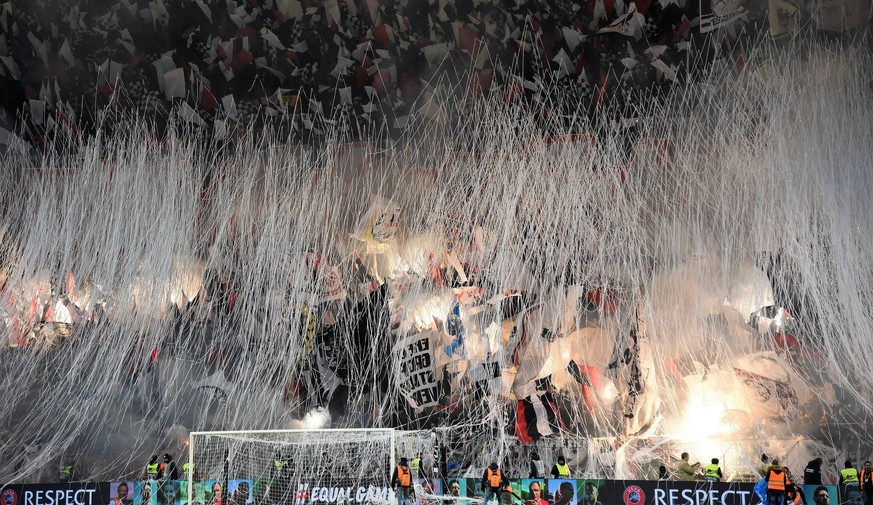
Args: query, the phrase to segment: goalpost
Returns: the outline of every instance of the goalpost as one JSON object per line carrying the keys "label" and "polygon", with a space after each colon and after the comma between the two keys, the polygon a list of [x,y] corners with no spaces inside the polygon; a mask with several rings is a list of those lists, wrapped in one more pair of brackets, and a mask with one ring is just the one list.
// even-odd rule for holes
{"label": "goalpost", "polygon": [[348,504],[389,503],[391,474],[397,462],[395,430],[389,429],[307,429],[303,430],[268,430],[192,432],[189,437],[187,484],[188,505],[269,505]]}

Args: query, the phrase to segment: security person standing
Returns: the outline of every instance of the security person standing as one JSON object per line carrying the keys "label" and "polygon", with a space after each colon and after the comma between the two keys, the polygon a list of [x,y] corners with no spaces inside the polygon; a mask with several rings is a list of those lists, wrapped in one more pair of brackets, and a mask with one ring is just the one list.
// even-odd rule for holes
{"label": "security person standing", "polygon": [[532,451],[530,459],[530,471],[529,478],[533,479],[537,478],[541,479],[544,478],[544,466],[542,460],[540,460],[538,453]]}
{"label": "security person standing", "polygon": [[484,505],[489,505],[493,499],[500,505],[501,501],[500,499],[501,493],[510,483],[506,476],[502,472],[497,462],[493,461],[486,469],[482,477],[482,487],[484,490]]}
{"label": "security person standing", "polygon": [[184,480],[188,480],[189,476],[193,477],[194,464],[192,463],[187,462],[182,465],[182,470],[184,478]]}
{"label": "security person standing", "polygon": [[804,485],[821,485],[821,467],[824,460],[819,456],[808,463],[804,470]]}
{"label": "security person standing", "polygon": [[571,479],[571,473],[569,468],[563,455],[559,455],[557,461],[553,467],[551,471],[551,475],[556,479]]}
{"label": "security person standing", "polygon": [[410,468],[413,474],[418,478],[424,478],[422,464],[422,453],[418,453],[420,454],[411,461]]}
{"label": "security person standing", "polygon": [[840,476],[839,483],[841,487],[841,502],[856,503],[861,502],[859,483],[859,476],[858,472],[853,466],[851,461],[847,460],[845,463],[845,468],[840,471]]}
{"label": "security person standing", "polygon": [[[291,479],[289,474],[292,469],[292,464],[289,458],[281,453],[281,451],[276,450],[274,454],[273,466],[270,470],[269,502],[280,503],[289,499],[291,491]],[[324,461],[324,456],[322,456],[322,461]]]}
{"label": "security person standing", "polygon": [[172,456],[168,453],[163,454],[163,461],[158,468],[158,478],[164,481],[169,480],[178,480],[178,470]]}
{"label": "security person standing", "polygon": [[765,476],[767,483],[767,501],[768,505],[785,505],[786,491],[791,488],[791,482],[786,469],[779,465],[779,461],[774,459]]}
{"label": "security person standing", "polygon": [[154,454],[150,459],[145,468],[145,476],[146,480],[156,480],[158,476],[159,469],[158,456]]}
{"label": "security person standing", "polygon": [[412,471],[408,465],[408,461],[406,457],[402,457],[398,465],[394,470],[391,481],[392,489],[396,490],[398,505],[410,505],[411,501],[412,477]]}
{"label": "security person standing", "polygon": [[282,457],[281,453],[278,450],[274,455],[273,467],[271,470],[271,475],[273,480],[280,478],[282,474],[287,463]]}
{"label": "security person standing", "polygon": [[856,469],[852,466],[852,462],[848,459],[845,463],[845,467],[840,473],[840,484],[853,484],[854,486],[858,486],[859,479],[859,475]]}
{"label": "security person standing", "polygon": [[719,466],[719,458],[712,458],[711,464],[705,466],[704,471],[704,480],[708,482],[720,482],[723,476],[722,471]]}
{"label": "security person standing", "polygon": [[873,464],[870,460],[866,460],[859,476],[859,483],[862,496],[864,500],[864,505],[873,505]]}
{"label": "security person standing", "polygon": [[74,477],[74,472],[73,465],[68,462],[66,463],[62,463],[59,469],[59,482],[64,483],[68,483],[73,481]]}

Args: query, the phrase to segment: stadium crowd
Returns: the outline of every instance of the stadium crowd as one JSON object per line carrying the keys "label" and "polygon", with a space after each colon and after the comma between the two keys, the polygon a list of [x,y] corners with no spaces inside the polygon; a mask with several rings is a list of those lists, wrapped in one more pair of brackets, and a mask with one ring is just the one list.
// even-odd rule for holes
{"label": "stadium crowd", "polygon": [[[843,36],[866,24],[869,14],[860,0],[825,0],[819,7],[783,0],[733,2],[736,13],[717,13],[708,0],[553,0],[534,2],[515,0],[326,0],[196,0],[128,0],[118,1],[38,0],[5,4],[0,12],[0,81],[4,125],[39,146],[59,135],[74,137],[112,124],[113,115],[143,115],[160,130],[170,111],[211,134],[271,122],[298,138],[316,137],[332,130],[354,138],[402,132],[412,119],[442,116],[443,99],[454,95],[462,105],[485,95],[516,103],[543,119],[590,113],[605,101],[623,104],[627,114],[676,83],[684,82],[700,62],[727,55],[741,72],[746,58],[744,39],[756,39],[766,32],[782,39],[795,35],[798,25],[814,25],[816,34]],[[844,24],[829,22],[823,9],[840,10]],[[557,92],[568,97],[557,110],[552,98]],[[27,123],[15,124],[22,115]]]}

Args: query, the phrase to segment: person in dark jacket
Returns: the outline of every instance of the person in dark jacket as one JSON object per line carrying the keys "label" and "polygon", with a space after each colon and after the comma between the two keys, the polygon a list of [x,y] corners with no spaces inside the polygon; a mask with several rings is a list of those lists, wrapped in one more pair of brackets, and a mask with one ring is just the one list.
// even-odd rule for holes
{"label": "person in dark jacket", "polygon": [[510,485],[509,481],[500,468],[497,462],[492,462],[483,474],[482,481],[482,487],[484,491],[484,505],[490,504],[492,500],[496,500],[500,505],[500,494],[503,488]]}
{"label": "person in dark jacket", "polygon": [[544,478],[544,465],[537,452],[532,452],[530,459],[530,473],[529,478],[534,479],[540,479]]}
{"label": "person in dark jacket", "polygon": [[804,470],[804,485],[821,485],[821,466],[823,461],[821,457],[818,457],[808,463]]}
{"label": "person in dark jacket", "polygon": [[869,460],[867,460],[859,474],[859,481],[862,497],[864,501],[864,505],[873,505],[873,463]]}
{"label": "person in dark jacket", "polygon": [[159,466],[157,478],[165,480],[178,480],[178,470],[171,454],[165,453],[163,456],[163,462]]}
{"label": "person in dark jacket", "polygon": [[408,505],[411,503],[412,481],[412,472],[406,457],[402,457],[398,465],[394,470],[391,479],[391,487],[395,490],[397,495],[398,505]]}

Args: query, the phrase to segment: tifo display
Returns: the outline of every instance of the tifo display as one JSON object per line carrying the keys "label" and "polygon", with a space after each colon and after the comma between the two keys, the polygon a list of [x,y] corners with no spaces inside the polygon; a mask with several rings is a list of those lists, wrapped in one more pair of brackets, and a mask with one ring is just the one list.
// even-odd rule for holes
{"label": "tifo display", "polygon": [[[857,463],[872,455],[873,320],[868,306],[873,297],[873,103],[871,39],[866,31],[749,46],[728,27],[747,12],[724,6],[731,20],[697,13],[713,34],[702,45],[683,45],[682,73],[658,63],[665,49],[639,31],[595,33],[590,40],[533,19],[525,10],[534,6],[575,16],[619,16],[640,28],[642,12],[676,12],[675,33],[702,28],[682,18],[692,2],[461,1],[466,18],[521,66],[502,69],[489,94],[471,93],[462,67],[433,80],[441,89],[406,102],[410,118],[351,137],[342,116],[311,121],[285,100],[274,130],[217,119],[205,133],[178,96],[166,98],[176,111],[157,127],[150,116],[127,115],[103,73],[95,74],[112,102],[94,120],[94,135],[74,135],[60,111],[41,118],[58,142],[23,148],[2,132],[0,167],[0,485],[64,481],[174,480],[192,472],[186,493],[230,500],[229,487],[278,503],[298,492],[321,501],[384,500],[400,458],[440,481],[441,492],[407,489],[398,500],[443,500],[450,479],[479,478],[499,461],[488,480],[527,476],[535,453],[547,475],[630,483],[596,489],[629,505],[655,499],[678,505],[707,498],[697,490],[661,491],[649,483],[681,473],[715,482],[758,482],[762,452],[794,470],[819,459],[822,483],[840,483],[846,460]],[[350,1],[195,1],[182,7],[216,13],[216,32],[227,33],[230,21],[250,22],[289,9],[329,32],[346,30],[318,14]],[[0,4],[0,24],[9,26],[16,45],[1,55],[3,73],[29,49],[46,65],[67,68],[60,49],[40,43],[69,22],[79,27],[82,13],[72,8],[43,31],[27,32],[8,15],[27,2]],[[543,33],[577,41],[576,85],[595,66],[591,108],[532,70],[561,73],[566,60],[548,52]],[[169,68],[200,48],[196,38],[206,35],[170,20],[179,51],[139,65],[163,69],[184,96],[205,76],[201,67]],[[421,29],[443,26],[445,38],[467,32],[447,21],[446,2],[365,1],[374,10],[422,5]],[[165,19],[162,0],[109,2],[128,19]],[[202,55],[217,67],[270,30],[246,25],[223,57]],[[590,485],[567,479],[575,488],[539,486],[544,500],[579,501]],[[57,494],[22,488],[16,499],[47,503],[88,500],[89,493]],[[646,77],[659,91],[610,101],[624,81]],[[411,54],[428,51],[434,40],[404,29],[394,40]],[[262,62],[246,59],[247,93],[260,93]],[[337,56],[349,64],[370,54],[341,36]],[[499,28],[482,16],[507,9],[526,24]],[[55,93],[53,81],[22,94],[35,107]],[[316,141],[281,134],[299,121],[320,132]],[[397,97],[359,90],[368,108]],[[144,486],[154,499],[172,499],[176,488]],[[603,57],[612,33],[626,58]],[[481,491],[485,500],[512,500],[499,486]],[[325,84],[314,87],[341,103],[349,95]],[[717,499],[740,501],[747,495],[726,489]],[[766,490],[788,500],[788,483]],[[850,3],[826,1],[833,17]],[[278,62],[299,58],[286,46]],[[426,81],[424,74],[408,73],[405,82]],[[731,55],[710,61],[709,50]],[[753,20],[768,10],[756,4]]]}

